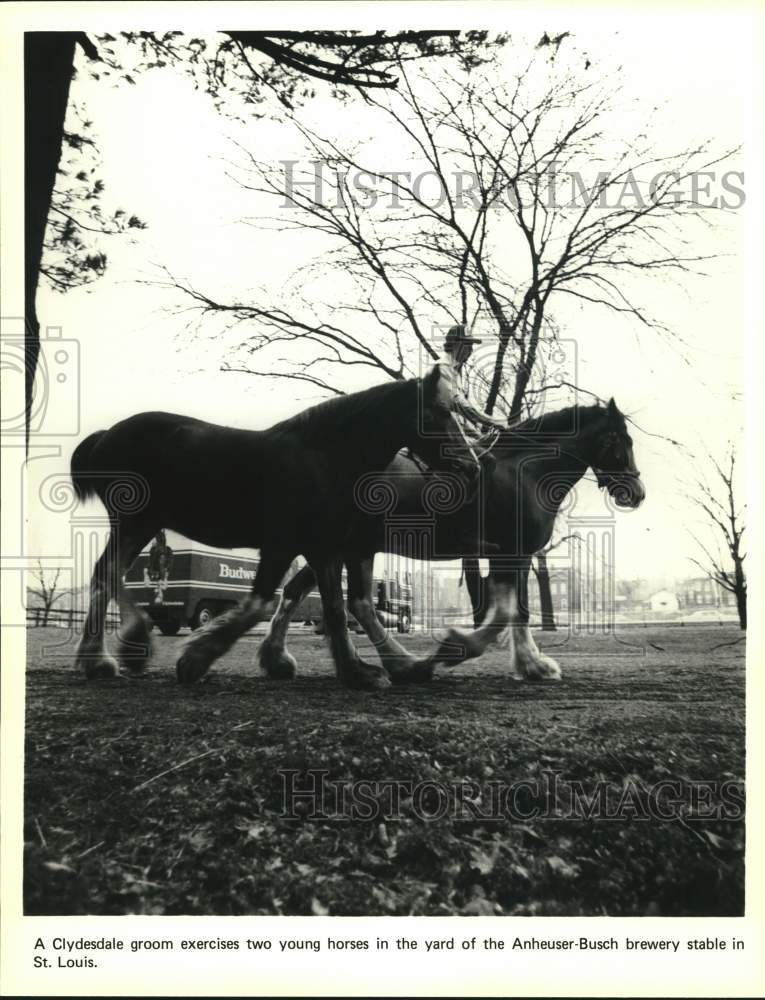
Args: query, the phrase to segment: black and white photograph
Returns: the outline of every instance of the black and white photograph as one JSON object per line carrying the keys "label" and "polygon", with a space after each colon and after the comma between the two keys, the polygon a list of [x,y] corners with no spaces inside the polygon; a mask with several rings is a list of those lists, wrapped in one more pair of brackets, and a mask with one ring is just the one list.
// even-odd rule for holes
{"label": "black and white photograph", "polygon": [[1,25],[11,89],[5,98],[2,340],[4,767],[7,777],[3,867],[19,936],[4,941],[27,995],[101,992],[111,967],[115,990],[228,994],[231,969],[267,970],[246,991],[311,995],[534,995],[557,974],[559,995],[745,995],[763,981],[747,840],[747,740],[757,738],[753,708],[758,594],[758,390],[762,140],[761,19],[754,6],[626,7],[490,4],[112,4],[8,4]]}

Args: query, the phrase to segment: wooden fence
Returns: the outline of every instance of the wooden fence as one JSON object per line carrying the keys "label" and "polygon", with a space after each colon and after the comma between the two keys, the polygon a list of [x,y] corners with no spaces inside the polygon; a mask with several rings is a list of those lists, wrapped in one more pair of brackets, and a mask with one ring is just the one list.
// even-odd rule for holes
{"label": "wooden fence", "polygon": [[[86,613],[85,609],[51,609],[48,613],[46,622],[45,608],[40,607],[31,607],[26,610],[26,620],[29,627],[42,627],[45,623],[49,627],[70,628],[79,627],[83,624]],[[109,629],[119,626],[120,618],[118,612],[108,612],[106,618],[106,624]]]}

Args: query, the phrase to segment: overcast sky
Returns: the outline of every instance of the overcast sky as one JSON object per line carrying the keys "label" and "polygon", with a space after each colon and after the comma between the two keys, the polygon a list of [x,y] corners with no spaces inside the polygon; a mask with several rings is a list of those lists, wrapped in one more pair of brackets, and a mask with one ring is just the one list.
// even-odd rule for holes
{"label": "overcast sky", "polygon": [[[298,256],[311,256],[311,246],[275,232],[266,234],[240,224],[253,207],[226,173],[224,160],[232,156],[231,137],[267,158],[286,143],[283,126],[263,118],[241,126],[222,118],[182,73],[165,70],[139,76],[136,86],[94,84],[81,75],[72,88],[72,99],[85,106],[100,146],[106,205],[120,205],[149,224],[133,245],[119,238],[103,242],[111,263],[104,279],[61,297],[41,287],[37,310],[43,324],[59,326],[80,344],[82,436],[145,409],[166,409],[245,427],[264,427],[316,400],[309,391],[219,371],[231,344],[224,338],[187,335],[184,319],[164,310],[176,300],[136,282],[161,264],[208,287],[278,290],[289,279]],[[742,239],[747,205],[705,237],[724,258],[709,265],[706,279],[656,281],[645,304],[693,348],[691,366],[658,339],[595,308],[555,311],[564,338],[579,347],[578,382],[606,398],[611,395],[646,431],[682,441],[683,453],[661,438],[635,432],[636,453],[649,496],[642,509],[617,517],[617,572],[620,577],[689,575],[695,571],[686,559],[694,550],[686,531],[689,516],[678,498],[688,474],[687,453],[720,455],[730,437],[738,438],[743,421],[741,397],[745,337]],[[664,13],[647,10],[626,18],[603,10],[575,17],[566,9],[555,15],[554,31],[570,30],[595,67],[622,67],[624,123],[639,122],[659,106],[652,133],[658,151],[672,151],[706,138],[722,150],[745,142],[751,117],[752,52],[741,13]],[[368,129],[359,103],[341,105],[321,93],[301,114],[342,139]],[[33,551],[48,552],[69,529],[65,517],[33,509],[29,535]],[[519,33],[519,12],[509,59],[539,38],[539,17],[525,26],[529,36]],[[593,484],[584,488],[584,510],[603,511],[603,502]],[[36,462],[39,477],[59,470],[61,462]],[[65,445],[63,459],[67,467],[71,446]],[[397,169],[393,150],[389,169]]]}

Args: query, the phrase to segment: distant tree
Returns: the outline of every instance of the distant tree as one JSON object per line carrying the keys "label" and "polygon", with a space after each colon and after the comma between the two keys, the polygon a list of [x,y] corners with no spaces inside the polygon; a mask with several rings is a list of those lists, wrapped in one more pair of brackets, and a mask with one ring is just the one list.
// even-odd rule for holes
{"label": "distant tree", "polygon": [[557,629],[555,618],[555,610],[551,591],[549,567],[547,561],[547,548],[539,551],[532,563],[532,569],[536,577],[539,589],[540,601],[540,609],[542,629],[546,631],[553,631]]}
{"label": "distant tree", "polygon": [[38,559],[37,568],[33,573],[33,577],[36,582],[36,586],[29,586],[29,592],[39,599],[43,614],[40,624],[45,627],[48,623],[50,613],[55,604],[71,593],[71,590],[59,589],[58,584],[61,570],[49,571],[44,570],[40,561]]}
{"label": "distant tree", "polygon": [[[546,631],[557,631],[555,611],[550,582],[550,573],[548,563],[548,555],[565,542],[577,545],[583,543],[580,534],[560,534],[555,530],[553,536],[548,544],[536,554],[535,558],[532,562],[532,569],[537,580],[540,599],[540,612],[542,629]],[[570,600],[572,595],[568,595]]]}
{"label": "distant tree", "polygon": [[628,602],[632,602],[637,599],[640,593],[642,580],[619,580],[616,584],[616,591],[618,595],[625,598]]}
{"label": "distant tree", "polygon": [[710,578],[720,586],[734,595],[741,629],[747,629],[747,582],[744,568],[745,554],[743,539],[745,529],[744,518],[746,504],[739,505],[736,497],[737,489],[737,471],[735,450],[731,444],[723,466],[710,456],[712,471],[712,483],[704,476],[697,479],[695,492],[688,495],[689,501],[704,515],[711,541],[707,543],[692,532],[692,537],[703,554],[703,559],[692,558],[693,562]]}

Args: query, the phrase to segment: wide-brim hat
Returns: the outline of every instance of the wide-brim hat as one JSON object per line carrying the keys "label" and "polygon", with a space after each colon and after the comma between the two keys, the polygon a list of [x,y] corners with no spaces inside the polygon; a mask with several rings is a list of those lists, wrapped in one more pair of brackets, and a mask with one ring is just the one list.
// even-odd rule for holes
{"label": "wide-brim hat", "polygon": [[466,332],[464,327],[460,325],[455,325],[448,330],[445,339],[445,344],[457,343],[481,344],[481,340],[470,335]]}

